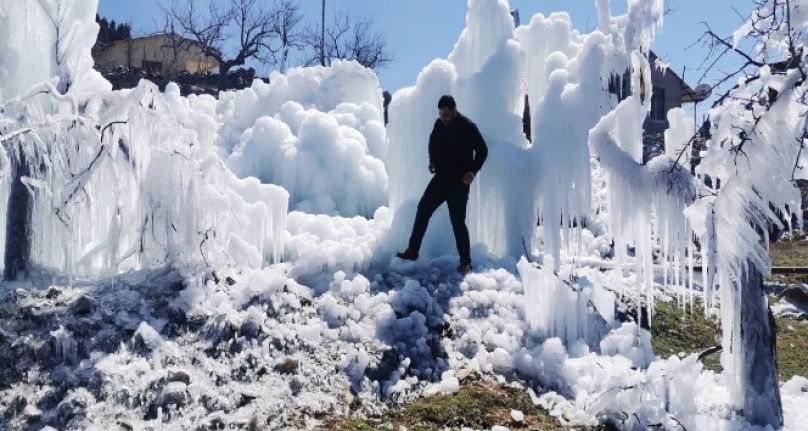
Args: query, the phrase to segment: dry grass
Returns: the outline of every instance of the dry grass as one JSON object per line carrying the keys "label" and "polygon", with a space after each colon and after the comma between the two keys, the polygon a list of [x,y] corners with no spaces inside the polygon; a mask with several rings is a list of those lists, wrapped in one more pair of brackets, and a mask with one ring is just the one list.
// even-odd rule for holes
{"label": "dry grass", "polygon": [[[409,404],[395,406],[383,417],[359,418],[338,418],[328,421],[320,429],[324,431],[357,431],[386,430],[397,431],[403,427],[410,431],[426,431],[463,428],[488,429],[496,425],[505,426],[514,431],[540,430],[549,431],[560,431],[565,429],[558,420],[532,403],[525,389],[509,387],[490,382],[471,382],[463,385],[458,393],[447,395],[437,395],[424,398]],[[523,423],[514,423],[511,418],[511,410],[523,411],[524,419]],[[579,430],[594,429],[575,427]],[[595,430],[604,430],[607,428],[595,428]]]}

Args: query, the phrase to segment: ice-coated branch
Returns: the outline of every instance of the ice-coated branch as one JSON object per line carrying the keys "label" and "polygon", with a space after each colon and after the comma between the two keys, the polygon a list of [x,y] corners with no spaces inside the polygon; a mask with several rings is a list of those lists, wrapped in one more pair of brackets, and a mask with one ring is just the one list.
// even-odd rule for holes
{"label": "ice-coated branch", "polygon": [[100,128],[100,138],[102,142],[104,141],[104,137],[106,132],[116,125],[128,124],[129,120],[120,120],[116,121],[113,121],[103,126],[97,126],[95,127]]}
{"label": "ice-coated branch", "polygon": [[753,59],[751,56],[729,43],[728,41],[714,33],[708,26],[708,30],[704,33],[711,38],[713,43],[723,45],[726,49],[734,52],[742,57],[747,60],[747,65],[753,65],[757,67],[762,67],[764,63]]}
{"label": "ice-coated branch", "polygon": [[805,141],[808,137],[808,133],[802,133],[804,134],[796,139],[799,144],[799,148],[792,172],[791,179],[794,183],[797,171],[803,168],[800,164],[800,160],[804,149],[805,149]]}
{"label": "ice-coated branch", "polygon": [[58,127],[62,125],[77,122],[84,123],[87,119],[77,116],[71,116],[29,126],[18,129],[8,134],[4,135],[0,132],[0,144],[5,144],[6,142],[25,135],[38,132],[43,129],[51,127]]}

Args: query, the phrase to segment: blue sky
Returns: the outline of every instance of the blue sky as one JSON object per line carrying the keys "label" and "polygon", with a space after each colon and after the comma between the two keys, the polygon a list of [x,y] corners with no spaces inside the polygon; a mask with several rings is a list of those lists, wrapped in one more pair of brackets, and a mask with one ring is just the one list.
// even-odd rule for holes
{"label": "blue sky", "polygon": [[[375,17],[377,29],[385,35],[395,60],[391,65],[378,73],[382,87],[392,92],[414,84],[418,72],[433,59],[447,56],[465,25],[467,0],[327,0],[327,12],[342,11]],[[652,48],[679,76],[684,72],[685,81],[694,87],[702,76],[701,65],[706,52],[699,44],[688,48],[696,42],[705,29],[701,22],[708,22],[716,33],[729,36],[742,20],[739,14],[747,17],[753,6],[752,0],[667,0],[666,5],[671,11],[665,18],[664,26],[658,35]],[[157,3],[169,0],[99,0],[99,13],[106,18],[122,22],[130,22],[137,34],[153,32],[161,19],[161,13]],[[573,19],[574,26],[583,32],[590,30],[597,21],[595,0],[510,0],[511,7],[519,10],[522,23],[527,23],[534,13],[548,14],[555,11],[567,11]],[[319,22],[320,0],[301,0],[303,10],[311,24]],[[612,0],[613,15],[626,11],[626,1]],[[738,62],[731,59],[724,63],[726,68]],[[706,78],[707,83],[720,75],[714,73]],[[269,71],[257,67],[260,73]]]}

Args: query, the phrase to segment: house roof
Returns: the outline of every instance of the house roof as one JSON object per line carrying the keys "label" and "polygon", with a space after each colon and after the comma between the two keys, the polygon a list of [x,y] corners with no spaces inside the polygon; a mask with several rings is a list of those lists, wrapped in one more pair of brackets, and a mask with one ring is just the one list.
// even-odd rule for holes
{"label": "house roof", "polygon": [[[698,97],[696,93],[672,68],[669,67],[664,70],[666,75],[671,75],[681,83],[682,87],[682,103],[692,103],[702,101]],[[650,51],[649,56],[649,63],[653,64],[659,57],[652,51]]]}

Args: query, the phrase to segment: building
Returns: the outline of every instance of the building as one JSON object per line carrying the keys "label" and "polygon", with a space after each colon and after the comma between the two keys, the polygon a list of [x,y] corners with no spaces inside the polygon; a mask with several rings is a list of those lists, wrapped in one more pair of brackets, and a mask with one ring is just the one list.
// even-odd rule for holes
{"label": "building", "polygon": [[653,88],[650,112],[643,125],[644,131],[646,135],[664,134],[669,126],[667,115],[672,108],[681,108],[683,104],[701,101],[697,97],[696,92],[680,77],[670,68],[663,70],[654,66],[658,57],[651,51],[648,60],[651,65],[651,80]]}
{"label": "building", "polygon": [[[650,111],[643,123],[643,140],[644,146],[643,163],[660,154],[664,153],[664,133],[669,128],[668,113],[671,109],[680,108],[687,103],[700,102],[707,94],[700,95],[695,91],[677,74],[671,68],[661,69],[655,66],[658,58],[655,53],[649,52],[649,61],[651,68],[651,76],[652,94],[650,102]],[[632,94],[629,70],[622,75],[614,75],[609,83],[609,92],[615,95],[620,101]],[[640,97],[644,99],[646,92],[645,83],[641,82],[639,92]]]}
{"label": "building", "polygon": [[[681,108],[683,104],[701,101],[706,95],[698,95],[682,78],[669,68],[662,70],[654,66],[659,58],[650,50],[648,59],[651,66],[651,84],[653,88],[650,113],[645,119],[643,125],[644,154],[643,159],[644,164],[651,158],[664,152],[664,133],[670,125],[667,119],[668,112],[674,108]],[[631,94],[630,72],[627,71],[621,75],[614,75],[608,84],[608,91],[617,96],[618,100],[623,100]],[[526,94],[525,99],[525,109],[523,115],[523,132],[529,141],[532,141],[529,101]],[[515,9],[510,12],[516,28],[520,25],[519,9]],[[641,97],[645,96],[645,88],[640,88]]]}
{"label": "building", "polygon": [[194,74],[201,74],[219,72],[219,63],[215,58],[205,55],[201,47],[198,43],[174,34],[164,33],[158,33],[142,37],[116,41],[104,46],[96,46],[93,50],[93,54],[96,64],[96,68],[103,73],[108,73],[122,69],[128,71],[139,69],[149,75],[175,76],[183,72]]}

